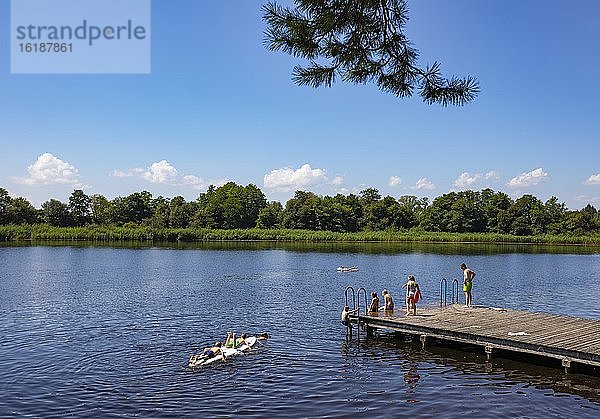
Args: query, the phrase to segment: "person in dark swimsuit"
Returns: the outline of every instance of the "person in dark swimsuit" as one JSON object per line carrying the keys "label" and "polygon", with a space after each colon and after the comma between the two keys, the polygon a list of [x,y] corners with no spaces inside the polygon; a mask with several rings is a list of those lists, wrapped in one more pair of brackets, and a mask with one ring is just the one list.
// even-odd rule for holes
{"label": "person in dark swimsuit", "polygon": [[207,356],[205,357],[210,358],[212,357],[220,354],[221,352],[222,343],[220,342],[215,342],[214,346],[209,348],[205,348],[202,354],[202,356]]}

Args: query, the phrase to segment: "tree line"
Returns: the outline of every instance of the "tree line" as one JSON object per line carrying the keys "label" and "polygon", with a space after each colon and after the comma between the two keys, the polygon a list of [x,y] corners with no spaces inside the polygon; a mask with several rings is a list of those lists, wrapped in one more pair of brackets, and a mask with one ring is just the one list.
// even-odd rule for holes
{"label": "tree line", "polygon": [[295,229],[342,232],[377,231],[420,231],[462,233],[495,233],[522,236],[553,234],[585,235],[600,232],[600,214],[595,207],[589,204],[581,210],[571,211],[554,196],[545,202],[528,193],[515,200],[504,193],[491,190],[450,192],[430,200],[407,195],[396,198],[389,196],[382,197],[377,189],[368,188],[357,194],[321,196],[305,191],[297,191],[284,205],[276,201],[268,202],[263,192],[256,186],[251,184],[244,186],[230,182],[220,187],[211,186],[195,200],[187,201],[181,196],[170,198],[159,196],[155,198],[146,190],[110,200],[100,194],[88,195],[81,190],[74,190],[66,203],[53,199],[44,202],[38,210],[23,197],[12,198],[5,189],[0,188],[0,225],[43,224],[59,227],[98,225],[107,226],[170,228],[244,229],[256,227],[266,229]]}

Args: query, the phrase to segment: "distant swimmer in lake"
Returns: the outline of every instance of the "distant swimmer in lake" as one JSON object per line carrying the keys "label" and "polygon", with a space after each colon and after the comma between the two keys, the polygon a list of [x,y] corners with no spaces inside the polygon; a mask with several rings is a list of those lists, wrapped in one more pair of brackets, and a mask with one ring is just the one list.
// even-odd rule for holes
{"label": "distant swimmer in lake", "polygon": [[465,263],[460,264],[460,268],[463,272],[463,290],[465,294],[465,306],[469,308],[472,304],[472,288],[473,280],[476,275],[474,271],[467,267]]}
{"label": "distant swimmer in lake", "polygon": [[393,311],[394,309],[394,304],[393,299],[391,295],[387,290],[388,289],[384,289],[382,292],[382,296],[384,297],[384,310],[387,311]]}
{"label": "distant swimmer in lake", "polygon": [[402,285],[402,288],[406,288],[406,315],[416,315],[416,305],[419,299],[422,298],[421,292],[418,283],[413,275],[409,275],[406,283]]}
{"label": "distant swimmer in lake", "polygon": [[379,299],[376,292],[372,292],[371,294],[372,300],[369,308],[369,312],[378,312],[379,308]]}

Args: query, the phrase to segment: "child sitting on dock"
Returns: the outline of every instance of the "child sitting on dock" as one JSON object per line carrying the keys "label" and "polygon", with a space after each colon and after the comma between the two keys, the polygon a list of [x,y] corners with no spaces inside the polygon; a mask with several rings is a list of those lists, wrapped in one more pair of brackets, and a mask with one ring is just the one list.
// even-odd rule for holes
{"label": "child sitting on dock", "polygon": [[379,308],[379,299],[376,292],[372,292],[371,295],[372,299],[371,304],[369,308],[369,312],[378,312]]}
{"label": "child sitting on dock", "polygon": [[384,298],[384,308],[383,306],[384,311],[393,311],[394,309],[394,303],[391,295],[387,290],[387,289],[382,290],[382,294]]}
{"label": "child sitting on dock", "polygon": [[412,310],[412,315],[416,315],[416,304],[421,297],[422,297],[418,283],[413,275],[409,275],[406,283],[402,285],[402,288],[406,288],[406,315],[411,315]]}

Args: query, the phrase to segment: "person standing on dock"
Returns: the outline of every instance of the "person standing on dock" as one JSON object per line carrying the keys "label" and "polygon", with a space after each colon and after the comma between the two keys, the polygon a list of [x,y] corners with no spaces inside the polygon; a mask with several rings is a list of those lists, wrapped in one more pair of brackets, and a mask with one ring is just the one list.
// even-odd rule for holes
{"label": "person standing on dock", "polygon": [[413,275],[409,275],[406,283],[402,285],[402,288],[406,288],[406,315],[416,315],[416,304],[420,298],[422,298],[420,289],[418,283]]}
{"label": "person standing on dock", "polygon": [[460,264],[460,268],[463,272],[463,290],[465,294],[465,306],[468,307],[472,306],[472,286],[473,280],[476,275],[474,271],[467,267],[465,263]]}

